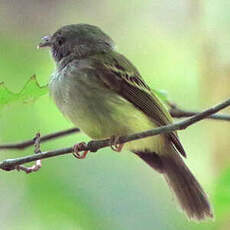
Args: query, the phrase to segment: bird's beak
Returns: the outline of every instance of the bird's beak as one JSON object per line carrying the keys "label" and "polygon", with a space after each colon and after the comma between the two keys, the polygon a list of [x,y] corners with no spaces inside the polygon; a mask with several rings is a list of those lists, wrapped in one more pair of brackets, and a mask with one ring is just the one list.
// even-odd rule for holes
{"label": "bird's beak", "polygon": [[41,41],[42,40],[37,47],[38,49],[41,48],[46,47],[50,47],[52,43],[51,42],[51,37],[52,36],[49,35],[42,37]]}

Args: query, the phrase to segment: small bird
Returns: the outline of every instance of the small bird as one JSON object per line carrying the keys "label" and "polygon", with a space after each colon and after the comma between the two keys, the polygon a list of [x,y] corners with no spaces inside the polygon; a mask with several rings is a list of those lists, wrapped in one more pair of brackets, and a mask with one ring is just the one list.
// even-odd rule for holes
{"label": "small bird", "polygon": [[[86,135],[95,140],[107,138],[111,138],[111,144],[116,151],[120,151],[124,149],[131,151],[158,172],[162,174],[174,193],[182,209],[187,215],[189,219],[201,220],[214,217],[207,196],[198,182],[183,161],[181,155],[185,157],[185,151],[176,132],[145,138],[135,141],[128,142],[123,146],[116,143],[119,137],[151,129],[172,123],[172,119],[166,107],[145,82],[136,68],[126,57],[117,52],[114,48],[114,43],[112,39],[99,28],[95,26],[86,24],[65,25],[53,34],[44,37],[38,47],[49,47],[53,58],[56,64],[56,70],[51,76],[49,84],[50,93],[60,111],[82,130]],[[75,144],[75,156],[78,158],[85,158],[87,151],[80,155],[78,151],[80,145],[85,143]]]}

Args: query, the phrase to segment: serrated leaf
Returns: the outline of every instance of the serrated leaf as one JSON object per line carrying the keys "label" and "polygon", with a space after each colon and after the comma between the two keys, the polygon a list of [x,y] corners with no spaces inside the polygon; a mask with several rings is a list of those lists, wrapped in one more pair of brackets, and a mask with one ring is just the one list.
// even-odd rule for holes
{"label": "serrated leaf", "polygon": [[46,86],[40,86],[39,83],[38,83],[35,75],[33,75],[27,82],[23,88],[19,93],[15,93],[11,91],[8,89],[7,88],[3,82],[0,83],[0,111],[6,106],[19,102],[20,103],[24,103],[28,102],[33,101],[39,98],[39,97],[48,93],[48,87]]}

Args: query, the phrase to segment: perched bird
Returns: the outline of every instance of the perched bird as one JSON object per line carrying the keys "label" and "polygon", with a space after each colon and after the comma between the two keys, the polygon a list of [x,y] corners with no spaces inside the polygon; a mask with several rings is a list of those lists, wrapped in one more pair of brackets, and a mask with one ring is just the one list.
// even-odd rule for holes
{"label": "perched bird", "polygon": [[[111,138],[112,143],[116,146],[116,150],[126,149],[134,153],[154,169],[163,175],[167,182],[174,192],[181,207],[190,219],[200,220],[213,217],[212,211],[207,196],[198,182],[183,161],[180,155],[186,156],[184,150],[176,132],[145,138],[135,141],[128,142],[124,146],[115,144],[119,136],[127,135],[151,129],[172,123],[172,119],[167,109],[144,81],[138,71],[132,63],[114,49],[114,41],[98,27],[86,24],[75,24],[65,26],[56,31],[53,35],[45,36],[38,47],[50,47],[52,56],[56,63],[56,71],[52,74],[49,86],[51,95],[61,112],[66,116],[86,134],[93,139],[98,139]],[[83,159],[86,155],[86,151],[82,156],[78,152],[78,145],[76,145],[76,156]]]}

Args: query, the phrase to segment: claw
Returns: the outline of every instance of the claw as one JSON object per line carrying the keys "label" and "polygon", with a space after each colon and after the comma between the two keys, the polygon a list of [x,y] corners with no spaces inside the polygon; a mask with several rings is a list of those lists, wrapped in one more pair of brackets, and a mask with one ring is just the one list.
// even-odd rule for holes
{"label": "claw", "polygon": [[123,148],[124,144],[121,144],[117,143],[119,140],[120,136],[112,136],[110,139],[110,145],[111,149],[117,152],[121,152],[122,148]]}
{"label": "claw", "polygon": [[86,143],[84,142],[80,142],[82,143],[75,144],[73,148],[73,156],[79,159],[84,159],[89,151],[88,150],[83,152],[83,154],[81,155],[78,153],[82,150],[79,150],[83,147],[86,147]]}

